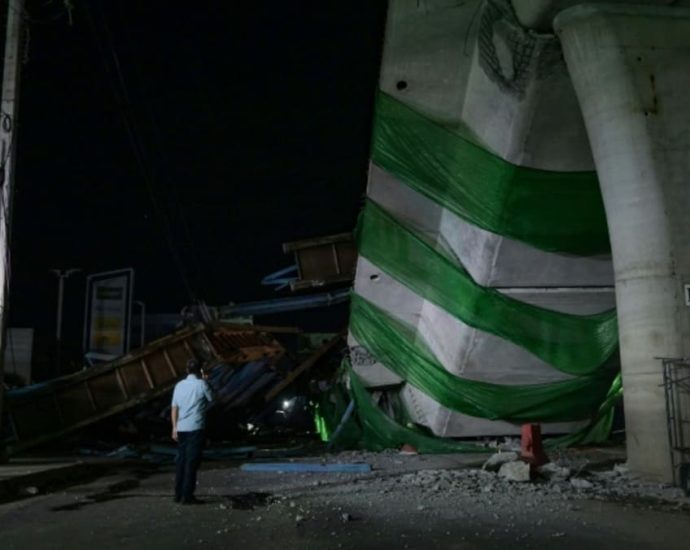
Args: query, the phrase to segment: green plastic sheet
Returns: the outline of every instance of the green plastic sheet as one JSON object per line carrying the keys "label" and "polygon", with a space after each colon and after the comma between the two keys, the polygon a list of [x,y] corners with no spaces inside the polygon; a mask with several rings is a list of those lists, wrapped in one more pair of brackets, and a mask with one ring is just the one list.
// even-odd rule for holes
{"label": "green plastic sheet", "polygon": [[584,255],[607,253],[610,249],[605,213],[596,174],[592,172],[552,172],[513,165],[462,136],[452,132],[383,92],[378,93],[372,145],[372,159],[375,164],[392,174],[400,181],[475,225],[492,232],[519,240],[544,250]]}
{"label": "green plastic sheet", "polygon": [[[314,415],[315,427],[318,434],[323,442],[330,441],[340,422],[351,398],[348,393],[343,384],[336,384],[330,391],[322,393],[318,401],[315,405]],[[352,416],[338,436],[338,442],[340,446],[351,448],[358,446],[361,438],[361,431],[355,419]]]}
{"label": "green plastic sheet", "polygon": [[[375,451],[391,448],[399,448],[406,443],[412,445],[421,453],[446,453],[487,452],[486,448],[474,443],[445,438],[423,433],[416,427],[390,417],[376,405],[357,374],[351,369],[350,365],[345,363],[349,374],[351,391],[356,403],[356,414],[361,427],[359,438],[356,442],[352,439],[347,442],[350,446]],[[592,421],[584,428],[568,435],[546,439],[545,444],[546,448],[557,448],[584,444],[601,443],[607,440],[610,432],[615,405],[622,394],[622,386],[619,374],[613,382],[604,401]]]}
{"label": "green plastic sheet", "polygon": [[[379,451],[390,448],[401,448],[405,443],[413,446],[423,454],[446,453],[486,452],[487,448],[475,443],[440,437],[425,432],[406,418],[391,417],[376,404],[346,359],[343,365],[343,371],[347,373],[350,381],[350,390],[349,395],[342,382],[337,383],[327,394],[323,394],[315,410],[315,420],[318,432],[324,442],[331,441],[333,432],[343,416],[351,395],[356,403],[355,415],[349,419],[344,429],[340,434],[336,443],[337,447],[355,449],[360,448],[375,451]],[[590,423],[581,430],[563,436],[547,438],[544,444],[548,449],[605,442],[609,438],[615,406],[622,395],[621,377],[619,373],[614,379],[604,401]]]}
{"label": "green plastic sheet", "polygon": [[496,420],[504,420],[518,423],[529,422],[557,422],[589,419],[595,415],[606,398],[615,374],[611,369],[601,369],[595,373],[559,382],[529,385],[501,385],[460,378],[447,371],[438,361],[430,350],[416,338],[414,330],[395,319],[360,296],[353,294],[351,301],[350,330],[355,339],[362,345],[379,361],[406,381],[425,393],[447,408],[472,416]]}
{"label": "green plastic sheet", "polygon": [[581,316],[548,310],[510,298],[493,289],[478,285],[456,259],[429,244],[418,234],[394,218],[374,202],[368,200],[361,215],[357,231],[359,253],[392,277],[470,326],[502,337],[524,348],[562,372],[577,375],[594,373],[616,351],[618,342],[616,310],[593,315]]}
{"label": "green plastic sheet", "polygon": [[623,394],[622,376],[619,372],[613,380],[605,398],[601,404],[598,410],[586,427],[576,432],[561,437],[548,440],[545,444],[548,447],[562,447],[602,443],[608,440],[613,424],[615,409]]}
{"label": "green plastic sheet", "polygon": [[377,451],[389,448],[399,448],[406,443],[413,446],[421,453],[487,452],[483,448],[475,444],[445,438],[441,438],[423,433],[416,429],[400,423],[389,416],[376,405],[356,374],[348,365],[351,391],[356,403],[356,413],[361,426],[361,439],[357,445],[368,450]]}

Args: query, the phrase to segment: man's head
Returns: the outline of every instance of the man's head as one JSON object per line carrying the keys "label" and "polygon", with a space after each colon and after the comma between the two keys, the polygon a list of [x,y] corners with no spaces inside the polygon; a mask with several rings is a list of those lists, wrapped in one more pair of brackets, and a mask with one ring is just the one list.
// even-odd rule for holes
{"label": "man's head", "polygon": [[188,360],[186,367],[188,374],[192,374],[200,378],[202,372],[201,365],[198,360],[193,358]]}

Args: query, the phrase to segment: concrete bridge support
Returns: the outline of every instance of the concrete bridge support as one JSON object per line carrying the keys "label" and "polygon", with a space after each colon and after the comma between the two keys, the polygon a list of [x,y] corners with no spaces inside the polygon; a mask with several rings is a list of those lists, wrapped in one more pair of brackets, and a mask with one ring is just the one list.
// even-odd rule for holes
{"label": "concrete bridge support", "polygon": [[672,476],[660,362],[654,358],[690,356],[690,311],[684,286],[690,282],[690,102],[690,9],[612,5],[577,5],[558,14],[553,25],[561,39],[566,61],[584,116],[606,208],[613,254],[625,397],[628,458],[631,468],[644,476],[669,481]]}
{"label": "concrete bridge support", "polygon": [[[483,1],[427,0],[417,3],[406,0],[390,0],[380,82],[381,90],[452,131],[468,137],[510,164],[567,173],[593,170],[594,166],[580,109],[557,40],[553,36],[526,34],[510,13],[508,0],[490,6]],[[367,194],[370,199],[452,251],[458,261],[479,285],[495,289],[513,299],[556,311],[585,315],[614,308],[613,276],[610,255],[584,257],[548,252],[474,226],[415,190],[381,167],[372,163]],[[571,378],[517,345],[498,336],[472,328],[390,276],[367,258],[360,256],[354,291],[394,317],[415,329],[417,339],[429,346],[446,370],[461,378],[505,385],[549,383]],[[413,421],[442,436],[455,437],[518,434],[519,425],[468,416],[446,408],[410,384],[404,384],[400,396]],[[388,388],[402,381],[383,365],[358,352],[358,344],[352,337],[353,367],[369,388]],[[544,426],[546,432],[561,433],[581,426],[577,424]],[[522,48],[513,44],[517,36],[524,42]]]}

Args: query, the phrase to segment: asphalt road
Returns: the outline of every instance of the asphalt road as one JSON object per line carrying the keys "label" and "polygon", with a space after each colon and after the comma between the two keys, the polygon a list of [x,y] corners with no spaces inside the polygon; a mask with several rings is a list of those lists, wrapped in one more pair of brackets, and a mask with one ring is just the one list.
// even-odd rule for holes
{"label": "asphalt road", "polygon": [[412,481],[417,470],[459,469],[475,462],[476,458],[406,457],[391,455],[376,457],[374,474],[314,474],[244,473],[234,464],[208,463],[200,475],[198,494],[204,504],[184,507],[171,499],[172,467],[123,466],[98,480],[61,491],[0,505],[0,544],[1,550],[70,548],[117,549],[226,548],[336,549],[438,548],[461,549],[551,548],[598,549],[686,548],[690,535],[690,516],[680,508],[647,501],[618,502],[544,494],[523,484],[517,492],[501,490],[501,485],[477,492],[418,486]]}

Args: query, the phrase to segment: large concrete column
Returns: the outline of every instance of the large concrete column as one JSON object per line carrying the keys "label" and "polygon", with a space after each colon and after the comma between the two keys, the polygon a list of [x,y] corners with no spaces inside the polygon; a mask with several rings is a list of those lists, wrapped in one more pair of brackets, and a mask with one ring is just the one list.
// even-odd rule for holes
{"label": "large concrete column", "polygon": [[579,5],[561,13],[555,18],[554,26],[561,39],[567,64],[583,113],[600,181],[607,214],[613,254],[625,395],[628,460],[632,469],[646,477],[670,481],[672,473],[666,427],[665,402],[659,356],[675,357],[690,355],[690,309],[685,304],[683,285],[690,282],[690,101],[690,11],[678,8],[603,5]]}
{"label": "large concrete column", "polygon": [[[387,94],[513,164],[563,172],[595,169],[580,109],[556,37],[527,32],[516,22],[508,0],[458,2],[454,0],[390,0],[379,87]],[[609,256],[579,257],[547,252],[474,226],[415,190],[393,174],[372,163],[367,194],[369,198],[452,253],[478,284],[497,290],[513,299],[557,311],[584,315],[614,308],[613,273]],[[505,385],[550,383],[571,378],[519,346],[499,336],[469,326],[393,278],[366,257],[359,257],[354,291],[394,317],[415,329],[417,339],[429,347],[447,371],[461,378]],[[398,393],[413,421],[442,436],[459,437],[517,434],[520,426],[469,416],[447,409],[410,384],[404,384]],[[351,337],[353,367],[368,387],[388,390],[402,380],[365,353]],[[544,432],[561,434],[582,424],[544,425]]]}

